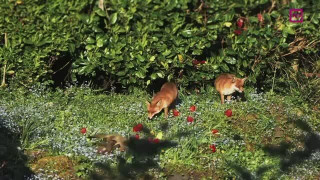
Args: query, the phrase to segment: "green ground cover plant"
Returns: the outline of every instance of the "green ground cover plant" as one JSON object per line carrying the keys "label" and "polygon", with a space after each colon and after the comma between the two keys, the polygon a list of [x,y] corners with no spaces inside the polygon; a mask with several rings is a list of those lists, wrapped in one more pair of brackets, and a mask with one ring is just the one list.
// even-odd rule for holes
{"label": "green ground cover plant", "polygon": [[[247,89],[246,101],[220,105],[218,93],[210,94],[204,93],[185,95],[187,93],[179,92],[180,102],[175,108],[179,112],[179,116],[174,116],[171,110],[168,120],[164,119],[162,114],[151,120],[147,119],[145,100],[148,96],[147,92],[137,91],[132,94],[99,94],[87,88],[69,88],[64,91],[60,90],[54,92],[41,89],[34,89],[12,93],[8,91],[1,91],[1,127],[5,127],[10,131],[18,133],[21,144],[19,148],[29,155],[29,159],[26,163],[36,173],[35,177],[77,178],[82,179],[103,177],[114,178],[145,178],[164,179],[174,176],[200,177],[204,179],[215,179],[236,177],[245,179],[276,178],[284,179],[309,178],[315,178],[319,176],[320,140],[319,110],[299,103],[299,98],[291,96],[281,96],[269,93],[263,94],[256,93],[254,89]],[[130,138],[135,144],[127,152],[114,151],[110,154],[103,155],[99,154],[93,140],[87,137],[96,133],[119,134]],[[143,124],[143,130],[135,133],[132,128],[138,124]],[[228,109],[232,109],[232,116],[228,117],[224,112]],[[144,151],[147,147],[151,144],[149,148],[155,150]],[[193,121],[188,122],[188,116],[192,117]],[[53,162],[61,162],[60,167]],[[83,128],[87,129],[85,133],[81,132]],[[189,109],[194,105],[195,111]],[[157,137],[159,142],[153,142]],[[50,161],[54,165],[47,165]],[[139,140],[135,139],[138,133]]]}

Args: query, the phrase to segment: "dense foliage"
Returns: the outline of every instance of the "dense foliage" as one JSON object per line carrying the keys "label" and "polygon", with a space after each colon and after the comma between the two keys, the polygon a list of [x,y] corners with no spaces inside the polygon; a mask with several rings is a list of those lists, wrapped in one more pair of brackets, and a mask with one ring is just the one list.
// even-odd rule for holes
{"label": "dense foliage", "polygon": [[[320,17],[320,4],[313,1],[279,1],[257,0],[230,1],[210,0],[206,1],[188,0],[140,0],[134,1],[120,0],[104,1],[103,7],[98,7],[98,1],[92,0],[74,0],[70,1],[58,0],[28,0],[8,1],[2,0],[0,8],[3,15],[0,20],[0,61],[2,78],[6,73],[4,84],[10,81],[19,85],[29,86],[35,83],[52,83],[53,79],[57,86],[67,81],[75,83],[82,83],[87,80],[93,85],[99,85],[108,88],[116,84],[126,88],[139,87],[143,88],[158,79],[177,80],[181,86],[185,86],[196,83],[203,83],[213,79],[221,72],[230,72],[242,76],[248,76],[251,82],[256,83],[257,79],[267,79],[265,84],[275,84],[271,80],[276,78],[280,82],[284,82],[289,78],[294,79],[298,71],[318,71],[320,66],[318,51],[320,35],[318,30]],[[289,22],[289,12],[290,8],[302,8],[304,12],[303,17],[303,23],[295,23]],[[297,65],[305,69],[295,68]]]}

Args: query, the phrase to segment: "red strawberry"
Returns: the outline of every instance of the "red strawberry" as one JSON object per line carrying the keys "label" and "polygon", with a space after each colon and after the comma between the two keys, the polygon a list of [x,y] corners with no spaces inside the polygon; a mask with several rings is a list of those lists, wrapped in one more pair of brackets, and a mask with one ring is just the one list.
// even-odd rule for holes
{"label": "red strawberry", "polygon": [[192,112],[196,111],[196,106],[192,105],[190,108],[191,113]]}
{"label": "red strawberry", "polygon": [[194,121],[194,118],[190,116],[188,116],[187,119],[187,121],[191,123],[192,122]]}
{"label": "red strawberry", "polygon": [[212,144],[211,146],[210,144],[210,148],[214,154],[215,151],[216,153],[216,148],[214,144]]}
{"label": "red strawberry", "polygon": [[79,131],[83,134],[85,134],[87,132],[86,128],[83,128]]}
{"label": "red strawberry", "polygon": [[140,138],[139,134],[136,134],[135,137],[135,139],[139,140]]}
{"label": "red strawberry", "polygon": [[264,19],[261,13],[259,13],[258,12],[257,17],[259,21],[259,22],[263,22],[264,20]]}
{"label": "red strawberry", "polygon": [[161,141],[157,138],[155,139],[153,139],[153,143],[157,144],[158,143]]}
{"label": "red strawberry", "polygon": [[239,18],[237,22],[237,26],[240,28],[242,28],[244,22],[243,18]]}
{"label": "red strawberry", "polygon": [[218,130],[216,129],[212,129],[212,134],[214,134],[218,133]]}
{"label": "red strawberry", "polygon": [[133,127],[133,130],[134,132],[138,132],[142,130],[143,129],[143,125],[140,123],[138,124],[137,125]]}
{"label": "red strawberry", "polygon": [[239,29],[238,29],[233,32],[237,35],[239,35],[243,32]]}
{"label": "red strawberry", "polygon": [[201,62],[199,61],[194,59],[193,62],[192,60],[193,65],[197,65]]}
{"label": "red strawberry", "polygon": [[232,115],[232,111],[233,110],[229,109],[225,111],[225,115],[228,117],[231,117]]}
{"label": "red strawberry", "polygon": [[180,112],[178,110],[174,109],[173,110],[173,115],[175,116],[179,116],[180,114]]}

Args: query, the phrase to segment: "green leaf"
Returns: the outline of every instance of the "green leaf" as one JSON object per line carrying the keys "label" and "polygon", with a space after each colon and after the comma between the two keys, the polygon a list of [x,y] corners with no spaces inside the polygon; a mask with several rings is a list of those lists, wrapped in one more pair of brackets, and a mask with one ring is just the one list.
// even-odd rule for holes
{"label": "green leaf", "polygon": [[170,55],[171,51],[171,50],[166,49],[166,51],[162,53],[163,56],[167,56]]}
{"label": "green leaf", "polygon": [[117,20],[117,13],[113,13],[110,17],[111,21],[110,20],[111,24],[115,24]]}
{"label": "green leaf", "polygon": [[95,39],[91,37],[88,37],[86,40],[86,41],[88,44],[92,44],[95,43]]}
{"label": "green leaf", "polygon": [[95,46],[95,45],[87,45],[86,48],[87,50],[91,50],[96,47]]}
{"label": "green leaf", "polygon": [[151,63],[152,62],[155,60],[155,56],[152,56],[150,59]]}
{"label": "green leaf", "polygon": [[102,32],[104,31],[97,26],[93,26],[93,28],[92,28],[94,32]]}
{"label": "green leaf", "polygon": [[102,47],[104,43],[103,39],[98,39],[97,42],[97,47]]}
{"label": "green leaf", "polygon": [[157,73],[158,77],[163,78],[164,76],[165,75],[161,72],[159,72]]}
{"label": "green leaf", "polygon": [[295,30],[290,27],[285,27],[283,30],[284,32],[289,34],[294,35],[295,34]]}
{"label": "green leaf", "polygon": [[137,55],[137,59],[141,62],[144,62],[145,60],[145,58],[143,56],[139,55]]}
{"label": "green leaf", "polygon": [[95,12],[100,16],[105,17],[106,16],[106,12],[99,8],[99,10],[98,8]]}
{"label": "green leaf", "polygon": [[157,78],[157,74],[156,73],[152,73],[151,75],[151,79],[154,80]]}
{"label": "green leaf", "polygon": [[253,16],[249,17],[249,22],[253,22],[258,23],[259,22],[257,17]]}
{"label": "green leaf", "polygon": [[127,74],[126,71],[120,71],[115,75],[119,76],[123,76]]}
{"label": "green leaf", "polygon": [[225,61],[229,64],[236,64],[236,59],[233,57],[229,57],[228,55],[225,59]]}
{"label": "green leaf", "polygon": [[141,78],[141,79],[145,77],[145,74],[143,72],[139,71],[134,74],[139,78]]}
{"label": "green leaf", "polygon": [[185,37],[191,37],[192,35],[192,31],[190,30],[184,30],[183,32],[182,30],[182,35]]}

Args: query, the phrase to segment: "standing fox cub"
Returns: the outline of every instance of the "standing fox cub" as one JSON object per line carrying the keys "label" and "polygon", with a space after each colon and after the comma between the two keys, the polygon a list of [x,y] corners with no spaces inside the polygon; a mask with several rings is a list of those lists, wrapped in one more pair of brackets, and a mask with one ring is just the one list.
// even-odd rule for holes
{"label": "standing fox cub", "polygon": [[217,90],[220,94],[221,100],[221,104],[224,104],[224,96],[227,95],[227,99],[230,100],[231,98],[231,94],[232,94],[236,91],[242,93],[244,89],[244,87],[243,89],[244,83],[247,78],[238,78],[234,76],[236,75],[230,74],[221,74],[215,81],[214,83]]}
{"label": "standing fox cub", "polygon": [[163,109],[164,109],[165,117],[166,119],[168,116],[168,109],[169,107],[177,97],[178,93],[178,90],[175,84],[173,83],[165,83],[161,88],[161,90],[155,95],[150,104],[147,100],[146,102],[148,111],[148,118],[151,119],[152,119],[153,116],[158,113]]}

